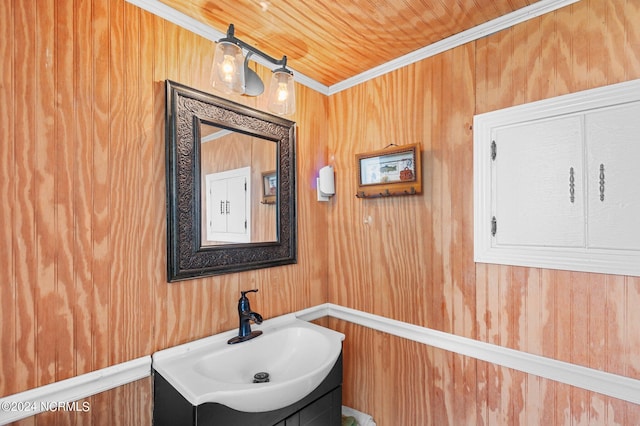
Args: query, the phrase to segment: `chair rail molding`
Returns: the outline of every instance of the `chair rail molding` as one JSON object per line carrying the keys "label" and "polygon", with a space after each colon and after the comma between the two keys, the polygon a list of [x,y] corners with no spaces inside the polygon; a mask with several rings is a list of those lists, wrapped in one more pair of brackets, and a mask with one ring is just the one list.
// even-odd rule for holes
{"label": "chair rail molding", "polygon": [[498,365],[591,391],[640,405],[640,380],[627,377],[516,350],[404,322],[333,304],[327,303],[297,312],[296,317],[310,321],[328,316],[346,321],[382,332]]}
{"label": "chair rail molding", "polygon": [[[330,303],[326,303],[292,313],[299,319],[310,321],[326,317],[331,317],[441,349],[591,391],[636,404],[640,404],[640,380],[520,351],[396,320]],[[60,404],[67,404],[134,381],[151,376],[151,354],[140,358],[68,379],[0,398],[0,425],[32,416],[47,410],[51,403]]]}
{"label": "chair rail molding", "polygon": [[68,404],[88,397],[150,376],[151,372],[151,355],[143,357],[63,380],[4,397],[0,398],[0,424],[4,424],[30,417],[42,412],[53,410],[60,410]]}

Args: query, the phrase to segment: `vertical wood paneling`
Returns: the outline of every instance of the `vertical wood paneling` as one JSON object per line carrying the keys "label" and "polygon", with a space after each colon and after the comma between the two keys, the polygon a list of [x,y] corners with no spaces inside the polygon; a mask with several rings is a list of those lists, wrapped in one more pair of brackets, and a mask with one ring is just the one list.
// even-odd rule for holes
{"label": "vertical wood paneling", "polygon": [[12,259],[14,264],[16,328],[15,341],[16,357],[9,365],[14,365],[14,391],[36,386],[38,385],[36,361],[36,295],[37,279],[35,250],[35,203],[33,198],[35,194],[34,169],[35,148],[34,143],[36,126],[30,125],[25,127],[24,123],[35,123],[35,76],[32,70],[31,58],[35,58],[35,8],[25,2],[13,2],[14,42],[12,53],[14,74],[14,102],[11,106],[14,117],[14,164],[12,213]]}
{"label": "vertical wood paneling", "polygon": [[[77,258],[74,253],[75,227],[80,207],[76,211],[75,198],[75,186],[77,182],[77,171],[76,154],[81,149],[74,135],[74,122],[77,118],[75,97],[77,93],[74,86],[78,74],[77,63],[72,46],[76,43],[77,33],[74,20],[74,5],[70,2],[52,3],[38,15],[44,20],[54,12],[55,20],[50,20],[50,25],[62,24],[55,28],[55,49],[54,54],[57,59],[55,78],[56,96],[62,101],[55,109],[55,131],[52,138],[47,136],[45,140],[55,143],[52,147],[55,154],[51,157],[55,172],[53,192],[54,202],[54,223],[50,222],[45,205],[39,208],[38,213],[43,215],[42,228],[47,234],[40,242],[44,251],[50,249],[49,236],[55,243],[55,261],[50,263],[54,273],[54,287],[52,294],[39,296],[38,300],[45,303],[48,314],[42,315],[38,311],[38,355],[45,354],[37,357],[41,362],[41,384],[73,376],[75,361],[73,355],[75,344],[73,339],[74,323],[75,285],[74,269]],[[41,289],[40,283],[48,283],[48,279],[38,279],[37,284]],[[47,265],[39,262],[38,270],[44,270]],[[49,97],[43,97],[43,101],[48,103],[52,101]],[[37,3],[40,8],[47,3]],[[50,360],[55,360],[55,363],[45,364]],[[36,156],[43,152],[37,149]],[[49,182],[48,177],[41,182]],[[54,322],[48,318],[58,318]],[[39,164],[35,170],[41,170]],[[51,375],[52,368],[55,373]]]}
{"label": "vertical wood paneling", "polygon": [[[151,22],[151,33],[153,37],[152,79],[153,89],[153,123],[149,132],[152,146],[153,165],[150,175],[152,183],[148,193],[153,201],[150,207],[151,211],[162,211],[165,207],[165,195],[166,191],[165,176],[165,145],[158,142],[164,139],[165,88],[160,76],[167,75],[167,39],[165,35],[165,21],[154,16]],[[152,348],[168,347],[166,340],[166,330],[168,322],[167,303],[167,287],[164,283],[166,263],[166,255],[151,256],[144,273],[151,286],[149,297],[153,307],[153,311],[150,343]],[[166,217],[162,214],[154,214],[149,219],[150,231],[153,236],[152,250],[162,252],[166,246]],[[164,332],[159,331],[164,328]]]}
{"label": "vertical wood paneling", "polygon": [[[5,60],[0,62],[0,97],[6,101],[0,103],[0,121],[5,124],[0,128],[0,193],[5,194],[5,208],[0,209],[0,267],[6,274],[4,285],[0,285],[0,298],[3,302],[0,317],[2,324],[0,328],[0,342],[11,342],[5,345],[0,353],[0,364],[12,367],[0,369],[0,383],[14,383],[6,386],[6,392],[14,392],[24,381],[22,375],[17,372],[16,360],[18,347],[16,343],[17,329],[17,306],[15,302],[17,294],[17,283],[13,253],[14,242],[13,229],[13,218],[16,205],[16,194],[14,181],[16,174],[15,143],[14,84],[13,65],[12,61]],[[15,49],[14,34],[14,5],[10,3],[0,9],[0,58],[11,58]]]}
{"label": "vertical wood paneling", "polygon": [[[155,155],[157,143],[162,138],[156,139],[155,128],[161,124],[162,120],[155,120],[155,102],[162,104],[161,97],[157,98],[157,92],[154,76],[154,57],[156,53],[154,31],[154,19],[152,15],[147,13],[140,13],[140,31],[138,35],[138,43],[140,47],[139,84],[139,101],[141,105],[137,130],[138,135],[137,144],[140,148],[139,162],[141,170],[140,176],[146,176],[146,179],[140,179],[139,193],[140,241],[139,265],[138,269],[140,284],[138,291],[138,305],[150,307],[144,311],[144,316],[136,316],[135,321],[139,323],[137,353],[141,356],[153,352],[156,347],[153,342],[155,310],[157,309],[154,296],[154,283],[161,282],[163,269],[161,263],[154,260],[162,256],[153,257],[148,261],[144,261],[146,248],[155,248],[159,251],[164,247],[158,237],[162,230],[155,220],[149,218],[146,212],[161,211],[163,204],[159,202],[163,198],[148,196],[155,193],[154,188],[162,179],[162,175],[155,171],[163,169],[163,159]],[[148,102],[151,107],[144,106]],[[141,387],[141,392],[146,388]]]}
{"label": "vertical wood paneling", "polygon": [[92,184],[91,225],[91,242],[92,256],[89,260],[91,272],[91,299],[89,303],[91,315],[91,370],[109,365],[110,353],[105,349],[110,347],[109,321],[103,319],[109,317],[110,302],[110,277],[109,270],[111,262],[110,253],[111,248],[109,235],[110,211],[109,185],[111,173],[111,163],[109,143],[110,131],[109,72],[111,60],[110,37],[110,2],[93,2],[91,19],[92,63],[92,92],[94,96],[92,104],[92,132],[91,139],[93,150],[91,177]]}
{"label": "vertical wood paneling", "polygon": [[[75,342],[74,355],[76,359],[74,370],[76,375],[92,371],[92,306],[93,290],[92,282],[93,276],[91,259],[94,255],[92,246],[93,238],[92,232],[93,215],[92,211],[93,199],[93,175],[94,144],[92,143],[94,112],[92,102],[95,97],[93,90],[93,47],[91,23],[93,5],[89,1],[78,5],[77,11],[74,15],[74,26],[77,30],[77,36],[74,41],[74,52],[84,52],[74,58],[78,72],[74,84],[74,91],[79,94],[73,119],[75,143],[77,147],[74,160],[75,171],[74,194],[75,227],[74,232],[74,258],[78,259],[74,264],[74,273],[76,297],[77,302],[74,307],[74,329],[73,338]],[[83,253],[90,254],[84,260],[79,256]]]}
{"label": "vertical wood paneling", "polygon": [[[335,226],[330,238],[329,301],[456,334],[581,365],[634,377],[638,374],[636,354],[640,351],[637,324],[638,284],[636,278],[473,263],[472,230],[472,136],[466,125],[474,114],[640,77],[639,29],[630,23],[640,16],[640,4],[624,0],[585,0],[408,67],[332,96],[330,100],[329,151],[335,153],[338,193],[328,219]],[[442,425],[447,424],[525,425],[534,424],[636,424],[640,407],[512,370],[429,348],[414,359],[429,367],[416,371],[427,384],[424,388],[409,384],[413,378],[402,367],[386,370],[388,356],[401,358],[409,349],[402,344],[354,327],[346,328],[350,351],[346,355],[348,368],[363,361],[353,351],[370,353],[366,368],[377,366],[378,374],[345,377],[345,402],[374,415],[378,424],[394,424],[416,401],[399,401],[394,409],[379,401],[397,375],[406,374],[408,385],[423,398],[430,416],[420,424]],[[409,203],[405,199],[361,200],[339,195],[353,193],[354,154],[384,146],[382,141],[400,143],[424,139],[425,193]],[[388,93],[410,89],[422,94],[425,108],[417,118],[411,101]],[[371,216],[374,226],[360,225],[362,211]],[[405,230],[410,228],[420,241],[405,238]],[[353,387],[375,393],[364,398]],[[419,265],[410,265],[417,257]]]}
{"label": "vertical wood paneling", "polygon": [[[103,367],[237,326],[235,307],[239,289],[261,288],[251,305],[266,318],[328,301],[473,338],[638,378],[640,282],[637,278],[472,264],[472,134],[469,128],[473,114],[593,87],[640,77],[640,3],[628,0],[586,0],[328,97],[299,86],[298,96],[298,210],[299,264],[170,284],[165,283],[164,80],[169,78],[207,91],[211,43],[120,0],[12,1],[0,7],[0,56],[0,92],[7,101],[0,104],[0,188],[7,197],[0,210],[0,265],[9,277],[0,290],[2,308],[0,395],[10,394]],[[373,414],[379,424],[640,424],[639,407],[334,320],[329,325],[346,333],[344,403]],[[414,197],[367,200],[355,199],[355,153],[413,141],[423,143],[424,194]],[[91,398],[91,416],[43,413],[36,423],[150,424],[151,381],[144,380]],[[315,202],[314,178],[319,167],[328,163],[336,167],[337,194],[328,204]],[[263,109],[264,99],[232,98]]]}
{"label": "vertical wood paneling", "polygon": [[[454,142],[449,140],[450,125],[454,108],[448,94],[453,93],[455,85],[453,79],[453,51],[449,50],[439,55],[441,79],[439,88],[440,92],[437,101],[439,108],[437,127],[440,131],[440,161],[441,173],[438,179],[433,180],[439,184],[439,200],[434,198],[434,202],[440,204],[440,240],[435,246],[441,257],[442,279],[440,289],[440,300],[443,319],[441,330],[449,333],[453,333],[454,309],[451,298],[453,294],[453,281],[452,272],[453,252],[452,248],[453,242],[451,237],[454,219],[452,209],[452,203],[455,196],[455,192],[450,190],[453,184],[452,177],[455,172],[454,161],[451,154],[451,147]],[[454,372],[443,366],[443,374],[447,375]],[[446,393],[447,398],[452,394]],[[454,409],[450,405],[449,410]]]}
{"label": "vertical wood paneling", "polygon": [[126,302],[123,295],[126,287],[118,284],[126,282],[122,271],[122,258],[117,254],[124,249],[124,244],[129,231],[122,232],[123,224],[123,216],[128,216],[132,213],[124,210],[123,199],[128,190],[123,195],[119,195],[126,187],[123,183],[123,157],[125,153],[124,121],[125,117],[124,102],[124,31],[123,2],[110,2],[109,13],[109,31],[110,35],[109,54],[110,59],[108,80],[109,90],[109,152],[110,178],[108,188],[110,208],[109,215],[109,266],[108,270],[109,306],[108,316],[109,320],[109,364],[116,364],[120,359],[119,355],[122,347],[130,336],[123,318],[123,314]]}
{"label": "vertical wood paneling", "polygon": [[[318,157],[326,155],[327,97],[300,86],[298,115],[290,118],[298,122],[298,169],[306,178],[299,181],[298,209],[299,264],[171,284],[166,283],[165,138],[165,79],[170,79],[207,91],[213,43],[120,0],[6,1],[0,8],[0,53],[5,59],[0,66],[0,93],[6,101],[1,103],[0,186],[6,199],[0,208],[0,265],[7,276],[7,285],[0,286],[2,357],[0,372],[0,396],[8,395],[149,354],[160,349],[237,327],[237,301],[240,289],[257,288],[261,290],[252,307],[267,318],[326,302],[326,241],[326,215],[317,205],[310,177],[317,171]],[[23,424],[151,424],[151,380],[144,380],[92,397],[91,413],[47,413],[19,422]],[[264,100],[236,96],[233,100],[253,106],[264,105]],[[260,73],[270,77],[270,71],[258,68]]]}
{"label": "vertical wood paneling", "polygon": [[[371,204],[341,203],[339,213],[333,204],[327,221],[328,228],[332,231],[328,234],[329,242],[328,252],[331,260],[332,270],[341,271],[337,274],[329,272],[329,281],[336,280],[329,294],[342,300],[348,300],[354,308],[364,310],[370,309],[375,290],[368,285],[372,282],[370,265],[371,265],[368,237],[378,222],[378,218],[373,218]],[[341,114],[331,114],[328,119],[331,130],[331,139],[342,142],[331,144],[328,149],[335,167],[336,194],[333,200],[335,204],[343,200],[350,200],[354,195],[355,177],[351,172],[355,160],[353,146],[357,143],[367,144],[367,138],[363,137],[366,122],[358,120],[356,112],[365,108],[366,102],[364,84],[329,98],[329,111],[341,111]],[[359,253],[359,256],[341,255],[340,247],[349,247],[349,253]],[[343,126],[343,122],[353,123],[349,126]],[[363,146],[363,150],[369,149]]]}
{"label": "vertical wood paneling", "polygon": [[[149,321],[143,312],[138,311],[140,282],[139,268],[142,248],[140,244],[140,225],[142,214],[140,200],[141,196],[140,189],[141,176],[143,176],[141,165],[142,161],[139,143],[143,135],[140,122],[143,109],[140,96],[140,52],[141,46],[140,9],[125,2],[122,9],[123,37],[122,53],[124,58],[123,77],[123,140],[116,155],[116,167],[122,170],[121,179],[113,189],[117,191],[122,202],[118,210],[120,221],[114,240],[127,241],[126,235],[138,235],[136,241],[129,240],[127,245],[120,247],[120,271],[117,279],[138,284],[131,286],[120,286],[121,308],[121,319],[124,324],[134,324],[139,321]],[[114,354],[116,362],[121,362],[132,354],[138,354],[139,337],[139,327],[125,327],[118,340],[122,344]]]}
{"label": "vertical wood paneling", "polygon": [[[57,74],[52,61],[47,65],[47,50],[51,57],[58,54],[58,37],[63,38],[65,34],[55,34],[53,23],[53,11],[51,2],[40,2],[35,11],[35,25],[42,27],[42,32],[36,32],[35,55],[45,60],[37,62],[34,83],[36,87],[42,88],[42,92],[38,91],[35,98],[35,122],[45,124],[37,127],[35,138],[34,164],[36,205],[35,212],[35,240],[32,248],[36,253],[36,283],[43,283],[36,286],[36,317],[37,384],[42,384],[56,380],[59,362],[63,360],[57,357],[57,338],[71,315],[60,316],[59,321],[46,321],[38,320],[39,316],[54,318],[62,304],[61,292],[66,288],[64,282],[59,285],[59,277],[68,277],[68,256],[64,260],[60,266],[56,265],[56,257],[64,242],[68,242],[70,231],[56,236],[57,225],[64,222],[63,218],[69,206],[65,199],[69,187],[68,174],[64,175],[64,171],[54,166],[66,148],[58,145],[56,141],[72,139],[69,134],[65,134],[64,124],[53,105],[53,93],[66,94],[69,86],[59,87],[64,84]],[[60,183],[60,176],[65,176],[67,180]],[[63,19],[69,18],[62,9]],[[69,52],[61,52],[62,59]]]}

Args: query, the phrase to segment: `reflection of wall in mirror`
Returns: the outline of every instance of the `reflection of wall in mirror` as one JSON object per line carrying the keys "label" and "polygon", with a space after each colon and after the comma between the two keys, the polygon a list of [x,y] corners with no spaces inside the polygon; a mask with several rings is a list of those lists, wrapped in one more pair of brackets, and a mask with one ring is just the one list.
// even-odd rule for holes
{"label": "reflection of wall in mirror", "polygon": [[254,138],[253,151],[254,164],[252,180],[257,183],[253,188],[253,210],[258,212],[252,218],[255,234],[252,241],[277,241],[276,226],[277,217],[276,214],[277,210],[271,205],[261,203],[263,190],[261,185],[263,178],[262,172],[274,170],[277,164],[277,145],[270,141],[266,141],[258,138]]}
{"label": "reflection of wall in mirror", "polygon": [[[276,210],[272,206],[261,204],[262,194],[262,171],[274,170],[276,166],[277,144],[271,141],[253,137],[237,132],[222,131],[212,126],[203,125],[201,131],[203,142],[201,146],[201,188],[205,188],[205,175],[250,166],[252,171],[251,182],[251,242],[277,241],[276,228]],[[206,210],[201,213],[202,227],[201,239],[204,245],[215,245],[216,242],[207,241],[206,232]],[[206,201],[203,192],[200,206],[205,209]],[[220,135],[220,137],[208,136],[212,134]]]}

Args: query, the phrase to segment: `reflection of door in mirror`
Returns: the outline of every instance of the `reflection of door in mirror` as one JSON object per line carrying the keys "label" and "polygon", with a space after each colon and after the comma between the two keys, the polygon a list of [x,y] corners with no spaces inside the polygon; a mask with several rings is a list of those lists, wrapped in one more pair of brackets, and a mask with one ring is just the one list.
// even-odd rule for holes
{"label": "reflection of door in mirror", "polygon": [[206,202],[204,212],[206,219],[206,241],[244,243],[251,242],[250,198],[251,190],[250,186],[251,178],[251,170],[249,166],[243,168],[205,175],[206,187],[204,188]]}
{"label": "reflection of door in mirror", "polygon": [[[208,125],[202,123],[201,130],[202,141],[201,148],[201,186],[202,190],[201,199],[201,238],[203,246],[222,244],[246,242],[269,242],[277,240],[276,217],[277,210],[274,205],[261,203],[262,197],[262,172],[277,169],[277,145],[272,141]],[[249,237],[245,239],[235,237],[231,239],[207,234],[212,225],[215,229],[217,224],[207,223],[207,217],[216,218],[215,212],[220,210],[220,199],[217,205],[211,204],[207,196],[207,176],[244,168],[250,169],[249,193],[247,198],[250,202],[247,210]],[[214,208],[213,212],[208,213],[206,208]],[[226,204],[222,211],[226,211]]]}

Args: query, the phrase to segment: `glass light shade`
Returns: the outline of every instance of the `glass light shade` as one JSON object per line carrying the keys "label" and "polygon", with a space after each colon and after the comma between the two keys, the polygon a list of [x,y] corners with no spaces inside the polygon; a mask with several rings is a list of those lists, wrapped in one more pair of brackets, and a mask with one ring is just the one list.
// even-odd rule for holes
{"label": "glass light shade", "polygon": [[268,107],[271,112],[281,115],[289,115],[295,113],[296,104],[294,82],[293,75],[286,71],[282,70],[275,70],[273,73],[269,89]]}
{"label": "glass light shade", "polygon": [[216,45],[214,58],[211,73],[211,85],[217,90],[227,93],[235,92],[236,93],[243,93],[245,84],[244,77],[244,56],[241,48],[232,42],[220,41]]}

